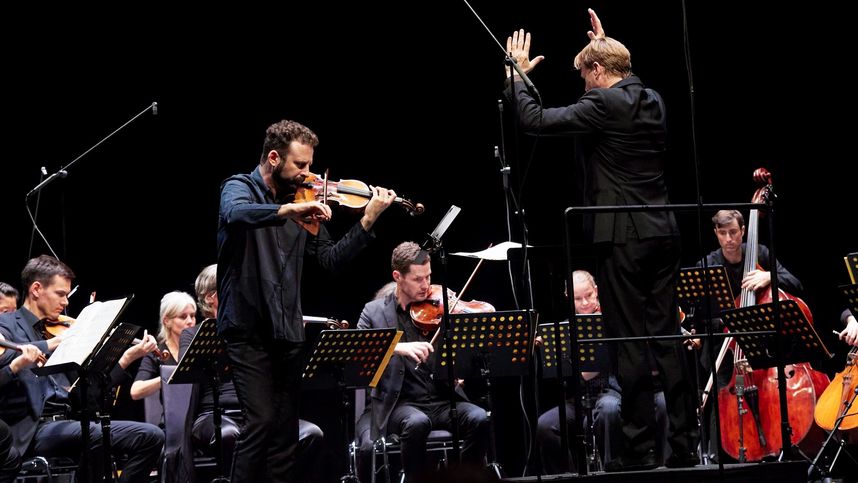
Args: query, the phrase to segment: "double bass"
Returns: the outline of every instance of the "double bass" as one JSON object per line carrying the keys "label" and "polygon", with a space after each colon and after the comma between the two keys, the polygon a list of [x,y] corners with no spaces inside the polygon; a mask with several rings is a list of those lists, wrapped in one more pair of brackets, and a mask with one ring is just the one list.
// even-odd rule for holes
{"label": "double bass", "polygon": [[[726,338],[721,353],[732,348],[734,369],[729,383],[718,391],[719,413],[721,425],[721,440],[723,452],[740,461],[760,461],[765,457],[777,455],[782,446],[780,408],[777,374],[777,368],[753,369],[738,344],[730,338]],[[829,384],[828,376],[813,369],[807,361],[785,366],[787,407],[789,424],[791,428],[791,443],[808,453],[818,450],[824,438],[824,433],[814,422],[813,414],[817,399]],[[743,279],[750,271],[762,269],[757,262],[759,246],[758,226],[759,214],[757,210],[751,210],[747,226],[747,238]],[[771,303],[773,299],[771,285],[756,291],[743,288],[736,302],[738,307]],[[754,171],[754,180],[761,185],[754,194],[753,202],[761,203],[767,200],[771,192],[771,174],[762,167]],[[778,300],[793,300],[812,325],[813,317],[806,303],[801,299],[778,289]],[[739,407],[738,389],[743,392],[742,403],[744,407]],[[776,260],[770,260],[771,269],[776,271]]]}

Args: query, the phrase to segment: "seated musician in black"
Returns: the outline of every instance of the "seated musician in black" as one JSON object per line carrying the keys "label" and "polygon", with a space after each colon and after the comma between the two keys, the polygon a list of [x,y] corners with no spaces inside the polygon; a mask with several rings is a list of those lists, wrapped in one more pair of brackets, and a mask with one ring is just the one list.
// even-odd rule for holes
{"label": "seated musician in black", "polygon": [[[81,451],[81,423],[69,419],[69,405],[74,402],[69,396],[70,379],[64,374],[37,377],[30,368],[23,368],[12,375],[0,394],[0,418],[10,425],[15,448],[24,457],[35,455],[50,457],[58,456],[77,459]],[[49,354],[65,339],[61,336],[47,339],[36,329],[46,320],[57,320],[68,304],[68,296],[74,274],[68,266],[52,257],[43,255],[28,261],[22,273],[22,285],[25,295],[22,306],[15,312],[0,315],[0,331],[7,340],[37,346],[42,353]],[[119,481],[148,483],[150,471],[155,467],[164,443],[164,434],[158,427],[149,424],[130,421],[113,420],[110,427],[113,454],[127,456]],[[142,342],[126,350],[109,376],[113,387],[129,377],[125,370],[133,361],[154,350],[156,345],[154,338],[147,336]],[[99,481],[103,469],[102,432],[98,425],[91,423],[89,429],[91,460],[90,471],[91,481]],[[12,373],[11,365],[16,356],[11,350],[0,354],[0,372]],[[90,391],[89,405],[100,398]]]}
{"label": "seated musician in black", "polygon": [[[776,267],[779,288],[795,295],[803,290],[801,282],[776,260],[772,263],[767,246],[758,244],[757,268],[744,273],[747,245],[743,240],[746,233],[746,227],[743,215],[738,210],[719,210],[712,218],[713,230],[720,247],[706,256],[706,266],[723,265],[727,273],[733,295],[738,297],[742,288],[757,291],[770,286],[772,264]],[[733,362],[728,356],[718,369],[718,388],[726,386],[731,378],[733,370]],[[707,375],[711,370],[708,344],[704,340],[700,353],[700,363]],[[708,435],[715,435],[715,418],[710,409],[711,402],[707,404],[706,412],[709,423]],[[712,460],[717,462],[716,445],[713,438],[709,438],[709,453]],[[713,321],[713,332],[721,332],[724,326],[717,316]],[[713,351],[718,354],[723,341],[718,339]],[[696,266],[703,266],[702,260]],[[699,307],[695,312],[702,312]]]}
{"label": "seated musician in black", "polygon": [[[433,333],[424,333],[416,328],[409,315],[410,303],[425,301],[431,293],[431,265],[429,255],[414,242],[403,242],[393,250],[391,264],[393,279],[396,283],[395,290],[382,298],[367,303],[359,317],[358,329],[381,328],[396,328],[404,333],[379,383],[371,392],[371,441],[385,434],[398,434],[401,445],[403,469],[407,480],[411,481],[425,471],[427,435],[434,429],[451,429],[449,400],[450,386],[432,377],[434,347],[430,343]],[[457,384],[454,388],[460,436],[465,441],[462,450],[462,463],[483,467],[488,445],[489,429],[486,411],[468,401],[463,391]],[[371,443],[363,440],[361,448],[361,458],[371,456]]]}
{"label": "seated musician in black", "polygon": [[[11,431],[9,427],[4,421],[0,419],[0,483],[11,483],[15,480],[21,466],[21,459],[20,454],[14,445]],[[0,371],[0,390],[5,390],[5,386],[23,369],[36,366],[44,356],[38,348],[30,344],[20,345],[20,354],[15,357],[8,366],[3,367]],[[0,331],[0,341],[6,340]],[[0,354],[4,350],[0,348]]]}
{"label": "seated musician in black", "polygon": [[[194,449],[208,455],[213,455],[215,451],[215,430],[213,418],[213,393],[211,384],[195,385],[190,407],[192,444]],[[221,383],[219,394],[219,405],[224,412],[221,425],[223,460],[225,464],[225,474],[229,475],[231,470],[233,450],[238,439],[244,419],[233,382],[229,380]],[[324,434],[318,426],[306,420],[299,419],[299,437],[295,473],[295,481],[312,481],[315,466],[318,462]],[[215,318],[218,310],[217,280],[216,276],[217,264],[212,264],[202,269],[195,282],[195,291],[202,320]],[[180,354],[184,354],[197,331],[197,326],[182,331],[180,343]]]}
{"label": "seated musician in black", "polygon": [[[592,404],[592,429],[602,462],[610,461],[623,453],[623,432],[621,414],[621,389],[612,370],[610,360],[605,360],[606,370],[599,372],[581,372],[581,380],[586,404]],[[555,407],[539,416],[537,427],[537,441],[540,446],[545,474],[559,474],[563,470],[561,450],[561,435],[559,423],[559,408]],[[591,274],[583,270],[575,270],[573,274],[573,297],[576,314],[600,314],[601,310],[598,297],[598,288]],[[669,455],[670,447],[667,441],[668,421],[663,391],[656,387],[654,398],[656,425],[655,453],[659,460],[666,460]],[[575,420],[574,403],[570,400],[566,401],[566,418],[570,435],[574,429],[570,426]],[[570,457],[568,470],[575,471]],[[654,384],[658,382],[658,377],[653,377]],[[537,344],[541,343],[541,337],[537,337]]]}

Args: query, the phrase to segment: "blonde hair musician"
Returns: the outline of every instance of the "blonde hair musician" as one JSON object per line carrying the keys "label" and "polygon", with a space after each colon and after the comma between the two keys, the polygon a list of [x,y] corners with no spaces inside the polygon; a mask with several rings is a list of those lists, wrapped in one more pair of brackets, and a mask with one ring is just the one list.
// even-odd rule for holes
{"label": "blonde hair musician", "polygon": [[161,385],[160,368],[161,364],[173,365],[178,364],[176,358],[179,354],[179,345],[181,333],[184,329],[195,326],[197,305],[192,296],[184,292],[175,291],[167,294],[161,299],[159,330],[157,335],[158,347],[165,356],[162,361],[150,353],[142,361],[136,377],[130,389],[131,399],[138,400],[144,398],[160,390]]}

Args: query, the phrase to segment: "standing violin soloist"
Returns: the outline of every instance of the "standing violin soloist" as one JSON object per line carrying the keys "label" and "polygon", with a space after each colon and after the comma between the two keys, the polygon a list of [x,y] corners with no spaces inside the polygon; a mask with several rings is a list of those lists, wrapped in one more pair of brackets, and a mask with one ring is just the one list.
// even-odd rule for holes
{"label": "standing violin soloist", "polygon": [[382,212],[392,204],[396,196],[393,191],[376,187],[362,217],[343,238],[334,243],[323,225],[315,236],[302,229],[295,221],[315,222],[330,220],[331,208],[317,201],[293,203],[295,193],[309,172],[318,138],[310,129],[294,121],[283,120],[268,127],[259,164],[253,172],[229,177],[221,186],[218,232],[218,333],[225,339],[237,395],[246,419],[234,453],[232,481],[290,481],[295,468],[295,454],[298,441],[298,405],[301,372],[300,357],[304,339],[300,284],[304,256],[315,257],[323,268],[333,271],[341,268],[373,239],[371,228]]}
{"label": "standing violin soloist", "polygon": [[[513,84],[514,98],[507,93],[527,131],[550,133],[584,133],[577,140],[585,171],[582,176],[588,182],[587,197],[591,205],[656,205],[669,203],[664,171],[667,138],[665,108],[659,93],[647,88],[631,71],[630,52],[621,42],[606,36],[597,14],[589,9],[592,30],[587,32],[590,42],[576,57],[574,63],[585,83],[585,93],[576,103],[564,107],[543,109],[517,75],[509,79]],[[600,296],[610,337],[626,337],[672,335],[678,331],[674,291],[680,263],[680,247],[678,229],[672,212],[597,213],[592,227],[592,241],[598,245]],[[665,462],[669,466],[694,466],[698,461],[696,450],[698,435],[695,414],[694,392],[679,341],[658,341],[648,344],[641,342],[618,344],[618,378],[622,391],[622,412],[625,453],[606,464],[607,471],[656,468],[655,440],[654,390],[647,353],[651,351],[660,375],[670,419],[672,456]],[[530,58],[531,35],[520,29],[507,40],[507,50],[525,73],[531,71],[544,57]]]}

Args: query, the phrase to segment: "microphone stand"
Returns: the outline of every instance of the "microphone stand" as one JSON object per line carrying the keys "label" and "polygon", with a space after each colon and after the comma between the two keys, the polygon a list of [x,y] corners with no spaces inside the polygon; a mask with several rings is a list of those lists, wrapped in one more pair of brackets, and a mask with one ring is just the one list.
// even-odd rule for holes
{"label": "microphone stand", "polygon": [[[528,244],[528,231],[525,216],[525,211],[518,203],[509,183],[510,167],[505,163],[506,155],[503,140],[504,133],[501,126],[501,144],[503,151],[496,151],[496,156],[501,162],[501,169],[506,197],[507,213],[509,213],[509,205],[508,200],[512,199],[515,208],[515,212],[520,218],[523,244],[522,253],[522,279],[528,300],[528,308],[533,309],[534,305],[530,265],[527,248]],[[505,65],[514,70],[524,83],[528,90],[541,107],[542,103],[541,97],[535,86],[523,70],[504,47],[467,0],[462,0],[479,23],[483,26],[489,36],[503,53]],[[561,445],[564,450],[567,446],[567,440],[565,424],[565,389],[561,395],[560,411],[561,423]],[[541,457],[537,450],[537,481],[541,481],[542,470]],[[514,103],[516,99],[514,78],[510,77],[510,98]],[[534,402],[539,400],[539,381],[534,378]],[[530,439],[530,445],[534,444],[535,440],[536,424],[531,424]],[[503,125],[503,109],[502,102],[499,102],[499,109],[501,125]],[[509,221],[509,214],[507,214],[509,239],[512,239],[511,227]],[[521,197],[522,187],[524,183],[523,178],[519,184],[519,198]],[[512,287],[517,309],[519,306],[518,299],[515,294],[515,287]],[[536,326],[532,327],[531,341],[535,334]],[[512,283],[512,268],[510,264],[509,269]],[[517,110],[513,109],[514,117]],[[531,358],[532,362],[537,359]]]}
{"label": "microphone stand", "polygon": [[[157,102],[152,102],[151,104],[92,146],[70,162],[46,178],[44,178],[46,171],[42,170],[42,178],[39,183],[26,194],[25,199],[25,205],[33,225],[33,231],[38,233],[54,257],[59,259],[55,252],[46,238],[37,225],[35,215],[31,212],[29,204],[30,197],[35,194],[40,194],[41,190],[58,178],[66,178],[68,175],[68,169],[89,153],[148,111],[151,111],[153,115],[158,115],[158,107]],[[37,198],[36,211],[38,211],[40,196]],[[30,251],[32,251],[32,239],[31,241]]]}
{"label": "microphone stand", "polygon": [[[444,346],[448,347],[452,347],[451,331],[449,317],[449,301],[447,291],[447,264],[446,253],[440,238],[435,236],[430,235],[424,243],[422,249],[427,251],[431,255],[436,253],[440,262],[438,271],[441,279],[441,286],[443,309],[442,319],[443,341]],[[458,413],[456,406],[455,395],[455,388],[456,382],[454,376],[454,365],[451,358],[450,363],[447,364],[447,371],[448,381],[450,385],[449,398],[449,402],[451,426],[451,431],[453,443],[453,457],[457,464],[461,462]]]}
{"label": "microphone stand", "polygon": [[[33,246],[36,230],[35,225],[31,232],[31,237],[29,245],[27,259],[31,258]],[[34,220],[37,218],[39,209],[41,194],[39,194],[36,199],[36,203],[34,216]],[[46,167],[42,166],[40,170],[40,180],[39,185],[43,182],[47,173]]]}

